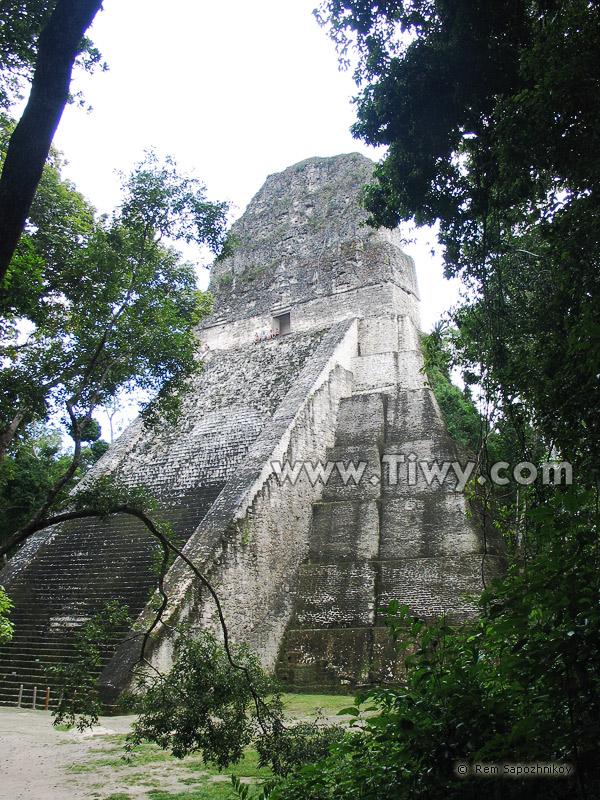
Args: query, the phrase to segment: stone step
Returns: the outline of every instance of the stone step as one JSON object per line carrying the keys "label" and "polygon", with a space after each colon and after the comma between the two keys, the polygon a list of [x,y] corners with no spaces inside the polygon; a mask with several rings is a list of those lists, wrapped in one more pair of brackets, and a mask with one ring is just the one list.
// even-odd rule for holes
{"label": "stone step", "polygon": [[[63,647],[59,649],[51,650],[45,647],[41,642],[39,647],[28,652],[21,649],[16,650],[8,654],[4,654],[0,655],[0,672],[9,668],[14,669],[23,669],[29,666],[35,667],[37,665],[43,663],[57,663],[63,661],[74,660],[78,658],[78,651],[71,645],[67,644]],[[108,648],[107,653],[111,650]]]}
{"label": "stone step", "polygon": [[[21,694],[21,708],[33,708],[33,693],[34,685],[37,689],[36,704],[35,709],[40,710],[45,709],[46,692],[48,684],[42,684],[24,683],[22,682],[18,684],[6,685],[0,686],[0,705],[17,707],[20,692]],[[48,709],[55,707],[59,698],[51,686]],[[21,684],[23,688],[21,693],[20,691]]]}
{"label": "stone step", "polygon": [[[19,683],[26,681],[29,683],[42,683],[51,684],[53,680],[51,672],[54,667],[64,664],[74,663],[76,658],[69,658],[54,662],[41,662],[37,664],[32,664],[20,668],[8,666],[8,668],[0,667],[0,676],[3,685],[8,682]],[[107,664],[109,659],[106,658],[101,660],[100,665],[102,669]]]}
{"label": "stone step", "polygon": [[[19,679],[15,681],[4,681],[0,687],[0,706],[9,706],[16,707],[19,699],[19,694],[21,694],[21,708],[32,708],[34,688],[37,688],[36,697],[36,709],[40,710],[44,709],[45,705],[47,688],[50,686],[49,709],[55,708],[62,693],[59,687],[54,686],[46,680],[31,680]],[[103,713],[111,713],[111,708],[106,706]]]}

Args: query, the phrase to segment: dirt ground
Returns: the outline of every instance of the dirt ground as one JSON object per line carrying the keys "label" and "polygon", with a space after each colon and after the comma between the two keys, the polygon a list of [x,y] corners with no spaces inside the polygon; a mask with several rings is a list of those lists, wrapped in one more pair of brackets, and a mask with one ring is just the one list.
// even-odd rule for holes
{"label": "dirt ground", "polygon": [[[50,712],[0,707],[0,800],[79,800],[98,797],[98,791],[92,787],[97,783],[97,776],[93,771],[74,774],[66,770],[73,765],[85,763],[89,757],[90,751],[112,734],[128,732],[132,717],[119,717],[101,718],[99,726],[83,734],[74,730],[62,731],[53,727]],[[119,790],[116,786],[106,786],[103,791],[106,796]]]}
{"label": "dirt ground", "polygon": [[[199,796],[225,800],[231,796],[230,773],[234,771],[243,783],[257,783],[269,776],[259,766],[255,752],[245,756],[240,764],[222,773],[203,763],[199,753],[180,759],[175,759],[154,745],[142,745],[131,763],[123,761],[124,735],[129,731],[134,716],[102,717],[94,728],[81,733],[74,729],[67,730],[54,728],[50,712],[0,706],[0,800],[176,800],[178,794],[182,800]],[[345,715],[341,719],[336,712],[352,703],[349,698],[330,696],[284,695],[286,714],[290,720],[303,721],[313,719],[318,712],[321,719],[330,723],[350,719]]]}

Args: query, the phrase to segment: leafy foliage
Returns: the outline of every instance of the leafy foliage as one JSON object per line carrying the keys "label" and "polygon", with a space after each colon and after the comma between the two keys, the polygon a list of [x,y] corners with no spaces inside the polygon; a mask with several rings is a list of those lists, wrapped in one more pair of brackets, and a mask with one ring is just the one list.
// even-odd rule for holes
{"label": "leafy foliage", "polygon": [[[453,439],[462,443],[470,454],[477,459],[477,474],[484,476],[496,504],[500,502],[507,509],[516,501],[518,486],[510,469],[502,473],[502,479],[507,483],[500,485],[491,481],[491,472],[494,465],[500,462],[514,466],[524,459],[539,466],[547,462],[549,454],[538,431],[521,416],[515,418],[514,409],[507,415],[503,407],[495,407],[490,401],[481,410],[476,406],[468,382],[462,391],[451,380],[451,369],[459,363],[459,354],[463,351],[465,343],[460,330],[445,323],[438,323],[430,334],[423,335],[424,369],[429,384],[441,409],[448,432]],[[472,383],[476,382],[474,375],[465,369],[463,376]],[[501,509],[496,505],[497,513]]]}
{"label": "leafy foliage", "polygon": [[4,587],[0,586],[0,645],[11,640],[13,632],[13,628],[12,624],[8,618],[8,616],[13,605],[12,603],[5,593]]}
{"label": "leafy foliage", "polygon": [[[43,425],[29,427],[25,432],[22,441],[10,451],[0,466],[0,543],[27,521],[35,510],[42,502],[50,488],[70,464],[72,455],[64,452],[60,435],[58,431],[47,430]],[[70,485],[62,493],[57,502],[63,502]]]}
{"label": "leafy foliage", "polygon": [[[0,12],[0,108],[7,108],[19,98],[24,83],[31,80],[36,60],[39,35],[46,25],[55,4],[46,0],[12,0],[1,5]],[[78,63],[89,72],[101,62],[101,55],[88,38],[83,38]]]}
{"label": "leafy foliage", "polygon": [[[93,209],[60,174],[61,159],[55,152],[44,171],[27,229],[0,292],[0,353],[4,360],[0,384],[0,461],[8,452],[11,472],[17,468],[17,454],[24,456],[27,424],[62,413],[62,421],[76,444],[71,462],[58,458],[29,494],[42,498],[37,507],[21,502],[9,524],[22,523],[26,508],[35,522],[60,508],[82,464],[89,463],[101,455],[107,446],[97,441],[99,429],[92,416],[98,407],[112,404],[119,393],[138,389],[152,398],[144,420],[149,425],[159,413],[171,418],[176,412],[189,375],[201,367],[194,327],[210,310],[212,298],[198,291],[194,269],[168,242],[182,239],[218,248],[224,235],[226,204],[208,201],[205,188],[198,180],[180,175],[171,159],[161,165],[151,152],[124,181],[124,201],[111,217],[97,217]],[[36,451],[26,451],[31,476],[44,467],[30,460]],[[44,449],[42,461],[49,463],[57,453]],[[4,145],[11,130],[11,122],[4,119]],[[60,476],[54,467],[60,464],[66,468]],[[80,446],[87,441],[93,442],[88,449]]]}
{"label": "leafy foliage", "polygon": [[[0,101],[9,106],[12,99],[9,94],[19,87],[19,66],[27,73],[35,60],[29,95],[20,119],[10,137],[0,176],[0,280],[4,280],[23,233],[51,146],[53,138],[70,95],[71,78],[74,65],[84,50],[90,56],[91,50],[85,34],[102,5],[101,0],[56,0],[49,9],[46,5],[16,3],[17,8],[32,10],[31,25],[25,24],[25,38],[35,39],[35,55],[28,51],[29,40],[22,44],[22,32],[16,24],[16,36],[12,36],[15,19],[1,20],[4,33],[8,32],[8,36],[0,37],[0,58],[14,61],[12,66],[15,70],[7,82],[0,83]],[[5,15],[5,3],[0,14]],[[92,55],[91,62],[95,61],[96,52]],[[39,12],[41,19],[35,19]]]}
{"label": "leafy foliage", "polygon": [[[205,761],[213,763],[222,768],[239,761],[245,748],[252,739],[258,723],[256,717],[250,714],[255,700],[246,673],[232,666],[223,647],[209,631],[202,631],[194,638],[179,635],[175,642],[175,664],[167,676],[149,673],[142,675],[138,688],[140,695],[138,706],[140,713],[127,740],[129,750],[144,741],[153,742],[180,758],[199,750]],[[261,668],[257,658],[244,645],[233,649],[236,662],[248,669],[254,692],[265,698],[274,688],[272,681]],[[280,695],[276,692],[262,710],[266,717],[277,719],[281,712]]]}
{"label": "leafy foliage", "polygon": [[597,666],[600,655],[600,583],[598,577],[598,516],[594,509],[595,498],[572,491],[529,513],[535,532],[536,548],[525,565],[513,565],[505,581],[496,581],[480,598],[481,619],[455,628],[444,619],[430,625],[409,616],[408,607],[389,606],[388,621],[399,651],[407,651],[405,688],[376,688],[356,700],[378,710],[342,741],[332,746],[330,756],[275,787],[271,796],[280,800],[318,800],[361,797],[383,800],[414,797],[481,798],[482,778],[471,775],[461,779],[455,772],[455,764],[555,762],[572,766],[570,778],[485,779],[485,790],[491,797],[595,797],[600,789],[600,767],[597,744],[600,733],[600,677]]}
{"label": "leafy foliage", "polygon": [[354,134],[370,144],[387,145],[388,153],[375,170],[376,182],[367,188],[364,199],[375,223],[393,227],[401,220],[413,219],[419,224],[439,222],[448,274],[461,274],[472,296],[455,320],[461,335],[461,361],[475,375],[493,402],[515,418],[534,422],[550,449],[557,446],[562,456],[588,469],[598,465],[599,418],[595,411],[598,382],[599,347],[597,309],[600,290],[598,208],[599,160],[592,139],[600,121],[600,72],[596,44],[600,30],[599,4],[585,0],[507,0],[492,4],[474,0],[453,0],[370,3],[363,0],[330,0],[321,7],[321,17],[344,52],[354,45],[359,58],[355,76],[360,86]]}
{"label": "leafy foliage", "polygon": [[286,777],[291,773],[296,772],[303,766],[320,760],[327,755],[331,746],[341,740],[344,734],[343,728],[338,725],[325,725],[318,715],[313,721],[298,723],[288,727],[277,726],[271,733],[257,737],[255,744],[259,757],[259,765],[264,766],[270,765],[276,775]]}
{"label": "leafy foliage", "polygon": [[440,323],[434,329],[431,334],[422,337],[425,360],[425,369],[428,383],[434,394],[442,412],[450,436],[464,445],[472,453],[480,452],[482,437],[482,419],[475,406],[467,386],[463,392],[452,383],[450,372],[452,355],[448,347],[448,333]]}
{"label": "leafy foliage", "polygon": [[273,784],[270,780],[267,782],[256,791],[252,792],[249,786],[241,782],[240,778],[232,774],[231,779],[232,787],[234,792],[234,796],[243,800],[266,800],[270,797]]}
{"label": "leafy foliage", "polygon": [[[143,486],[130,486],[121,481],[118,476],[105,474],[81,481],[69,497],[67,508],[74,513],[91,511],[96,518],[106,520],[112,515],[119,512],[114,510],[126,506],[150,517],[157,514],[159,507],[158,498]],[[161,534],[169,540],[171,539],[171,524],[161,520],[152,520],[152,524],[159,535]]]}
{"label": "leafy foliage", "polygon": [[156,395],[168,382],[173,396],[196,366],[194,327],[210,309],[210,298],[197,291],[194,269],[172,248],[163,243],[166,237],[204,242],[217,249],[224,234],[225,204],[207,201],[204,187],[195,179],[179,176],[172,160],[161,166],[151,153],[124,182],[125,198],[122,206],[110,219],[99,218],[69,183],[60,179],[60,161],[57,155],[46,168],[31,214],[31,230],[23,237],[0,298],[3,321],[2,352],[7,361],[0,386],[0,412],[6,433],[17,416],[20,429],[31,418],[42,417],[72,399],[74,413],[80,421],[98,404],[107,403],[122,389],[137,387]]}

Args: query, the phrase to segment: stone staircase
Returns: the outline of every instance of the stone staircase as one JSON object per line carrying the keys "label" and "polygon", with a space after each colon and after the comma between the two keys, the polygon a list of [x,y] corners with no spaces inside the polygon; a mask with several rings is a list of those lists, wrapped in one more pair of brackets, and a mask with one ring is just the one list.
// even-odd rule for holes
{"label": "stone staircase", "polygon": [[[16,705],[21,692],[21,706],[32,707],[34,687],[37,687],[37,708],[44,708],[47,687],[50,687],[50,707],[56,703],[59,691],[48,674],[48,668],[77,658],[74,642],[76,634],[91,617],[102,612],[107,601],[116,601],[129,609],[130,616],[136,618],[156,586],[157,545],[140,521],[133,518],[121,517],[104,522],[90,521],[66,526],[51,535],[30,561],[7,582],[6,590],[15,606],[10,616],[15,628],[12,642],[0,648],[0,705]],[[102,668],[108,663],[119,641],[127,631],[115,631],[115,637],[103,654]],[[190,506],[182,519],[181,510],[171,516],[174,530],[189,526]],[[196,519],[201,510],[196,507]]]}
{"label": "stone staircase", "polygon": [[[177,426],[165,421],[146,430],[139,418],[112,446],[88,477],[118,473],[123,481],[131,486],[142,485],[161,501],[160,517],[170,523],[174,541],[182,545],[190,538],[283,398],[324,335],[323,329],[223,352],[211,353],[203,371],[193,378],[193,391],[184,396]],[[14,625],[13,641],[0,648],[0,704],[16,705],[21,691],[21,706],[32,707],[34,686],[37,688],[37,707],[44,707],[47,687],[51,688],[50,705],[57,701],[58,690],[49,678],[48,667],[77,658],[74,648],[75,635],[90,618],[103,610],[107,600],[126,605],[134,621],[143,610],[156,586],[156,543],[140,521],[124,516],[106,522],[82,521],[39,534],[14,555],[0,575],[0,581],[14,605],[10,618]],[[120,631],[105,652],[101,672],[111,660],[127,632]],[[118,694],[100,689],[109,707]]]}

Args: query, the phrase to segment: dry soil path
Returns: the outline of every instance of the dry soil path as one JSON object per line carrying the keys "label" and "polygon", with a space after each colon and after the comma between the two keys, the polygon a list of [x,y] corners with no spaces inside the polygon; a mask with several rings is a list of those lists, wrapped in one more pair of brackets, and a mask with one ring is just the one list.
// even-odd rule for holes
{"label": "dry soil path", "polygon": [[[132,717],[119,717],[101,718],[99,726],[83,734],[73,730],[61,731],[53,727],[51,714],[47,712],[0,707],[0,800],[84,800],[98,796],[98,792],[92,788],[97,779],[93,773],[71,775],[66,769],[68,765],[86,762],[91,745],[98,746],[105,735],[128,732]],[[111,787],[105,787],[106,796],[117,789]]]}

